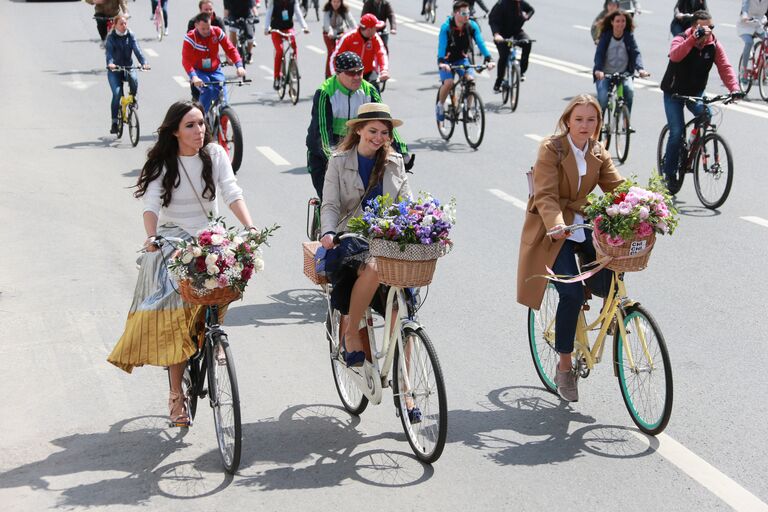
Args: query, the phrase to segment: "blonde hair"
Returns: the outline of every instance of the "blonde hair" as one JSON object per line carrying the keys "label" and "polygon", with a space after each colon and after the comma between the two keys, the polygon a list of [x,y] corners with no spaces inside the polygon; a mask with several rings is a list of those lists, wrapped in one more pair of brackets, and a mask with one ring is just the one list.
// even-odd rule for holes
{"label": "blonde hair", "polygon": [[118,21],[121,19],[125,20],[127,24],[129,18],[127,17],[129,16],[124,13],[120,13],[113,17],[112,21],[114,25],[117,25]]}
{"label": "blonde hair", "polygon": [[346,135],[336,148],[338,151],[348,151],[358,146],[361,138],[358,131],[363,129],[369,124],[377,121],[386,125],[389,131],[389,139],[377,150],[376,154],[374,167],[365,195],[377,184],[382,180],[386,161],[389,154],[395,152],[390,145],[394,139],[393,128],[393,123],[384,119],[374,119],[361,123],[357,123],[349,127]]}
{"label": "blonde hair", "polygon": [[591,105],[597,113],[598,123],[592,136],[591,139],[595,140],[599,139],[602,127],[602,120],[601,107],[595,97],[589,94],[582,94],[573,98],[567,106],[558,121],[556,129],[555,135],[564,135],[569,132],[568,123],[570,117],[574,109],[578,106],[582,106]]}

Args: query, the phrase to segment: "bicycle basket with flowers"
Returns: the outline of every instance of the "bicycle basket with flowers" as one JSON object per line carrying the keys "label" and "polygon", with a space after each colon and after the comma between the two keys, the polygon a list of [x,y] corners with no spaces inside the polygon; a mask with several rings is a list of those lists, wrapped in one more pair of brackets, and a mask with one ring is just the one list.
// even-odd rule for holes
{"label": "bicycle basket with flowers", "polygon": [[593,241],[598,255],[598,260],[607,261],[606,267],[618,272],[637,271],[646,268],[655,240],[656,234],[672,234],[678,223],[677,211],[674,207],[670,196],[660,177],[654,174],[649,180],[648,189],[638,187],[634,176],[612,191],[601,196],[590,194],[589,199],[590,203],[584,210],[586,218],[590,220],[594,227]]}
{"label": "bicycle basket with flowers", "polygon": [[446,204],[442,204],[428,193],[420,192],[415,200],[405,199],[395,203],[389,195],[380,196],[368,202],[361,216],[351,219],[349,226],[351,231],[364,235],[370,240],[369,254],[376,257],[380,282],[393,286],[406,287],[424,286],[431,282],[438,258],[448,253],[453,244],[448,235],[455,222],[456,203],[454,198]]}
{"label": "bicycle basket with flowers", "polygon": [[211,219],[209,226],[198,232],[192,241],[180,243],[168,265],[169,271],[178,279],[180,295],[185,302],[204,305],[217,304],[226,304],[240,297],[252,275],[263,270],[264,266],[260,248],[279,226],[275,225],[240,237],[234,227],[227,227],[221,218]]}

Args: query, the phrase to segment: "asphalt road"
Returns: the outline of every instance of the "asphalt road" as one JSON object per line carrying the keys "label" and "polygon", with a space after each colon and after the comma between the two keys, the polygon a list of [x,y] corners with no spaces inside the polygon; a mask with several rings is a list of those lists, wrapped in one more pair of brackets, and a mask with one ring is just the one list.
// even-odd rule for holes
{"label": "asphalt road", "polygon": [[[242,393],[244,444],[240,472],[226,478],[220,467],[211,418],[204,406],[189,432],[165,428],[166,374],[148,367],[127,376],[104,361],[123,328],[136,277],[135,252],[143,238],[140,204],[130,192],[168,104],[188,96],[179,59],[183,29],[197,8],[194,2],[170,2],[170,38],[153,41],[148,2],[131,3],[131,24],[154,69],[140,76],[142,139],[137,149],[109,135],[109,92],[90,8],[82,3],[27,3],[5,0],[0,5],[4,25],[2,155],[0,208],[4,246],[0,276],[0,353],[3,387],[9,393],[0,420],[0,499],[2,510],[81,509],[291,509],[558,510],[569,508],[643,510],[767,510],[764,356],[766,336],[757,320],[765,311],[765,250],[768,239],[767,175],[763,147],[768,105],[756,99],[722,110],[720,130],[733,149],[736,170],[732,195],[718,212],[701,208],[689,181],[677,198],[682,217],[676,235],[658,242],[648,270],[626,278],[630,293],[652,311],[663,331],[671,353],[675,387],[673,419],[656,441],[637,434],[608,365],[601,365],[581,386],[581,402],[569,406],[543,390],[531,364],[526,335],[526,310],[515,302],[515,269],[523,211],[516,204],[528,194],[523,173],[535,160],[538,138],[550,134],[569,97],[594,90],[589,76],[594,49],[586,30],[602,2],[539,0],[527,31],[537,41],[517,113],[502,109],[487,77],[477,79],[488,110],[486,138],[478,151],[471,150],[458,132],[448,144],[440,140],[434,122],[436,28],[419,22],[417,2],[394,1],[401,18],[398,34],[390,38],[393,78],[383,97],[405,124],[400,131],[418,156],[411,187],[459,201],[459,223],[455,230],[456,251],[441,261],[420,316],[436,345],[445,374],[450,412],[448,441],[442,458],[430,468],[414,460],[389,400],[353,419],[340,408],[326,357],[323,298],[301,273],[300,242],[305,239],[305,205],[313,190],[305,169],[304,141],[314,88],[323,80],[321,25],[310,17],[311,34],[298,36],[303,97],[296,107],[278,100],[271,88],[272,47],[260,33],[255,64],[247,69],[254,85],[235,90],[230,98],[244,125],[246,151],[239,179],[256,222],[283,226],[265,256],[266,267],[226,317]],[[651,79],[636,91],[633,125],[638,130],[622,173],[646,179],[654,167],[657,136],[665,121],[658,83],[665,70],[671,2],[645,0],[636,33]],[[742,45],[735,32],[737,1],[711,0],[717,33],[734,63]],[[707,90],[724,91],[715,72]],[[447,15],[447,0],[441,0],[440,16]]]}

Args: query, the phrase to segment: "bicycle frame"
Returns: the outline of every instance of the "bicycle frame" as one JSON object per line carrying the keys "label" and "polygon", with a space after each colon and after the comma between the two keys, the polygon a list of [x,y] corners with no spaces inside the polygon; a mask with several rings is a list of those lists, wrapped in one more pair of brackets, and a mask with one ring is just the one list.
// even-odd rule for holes
{"label": "bicycle frame", "polygon": [[205,315],[205,334],[202,343],[199,344],[196,353],[190,357],[189,361],[192,363],[193,370],[191,370],[192,384],[191,394],[199,398],[204,397],[204,385],[207,381],[208,389],[208,398],[212,408],[216,405],[214,396],[211,390],[215,387],[215,383],[210,382],[211,377],[208,371],[208,366],[211,362],[208,357],[213,356],[214,344],[213,340],[214,336],[225,334],[219,323],[219,309],[218,305],[206,306]]}

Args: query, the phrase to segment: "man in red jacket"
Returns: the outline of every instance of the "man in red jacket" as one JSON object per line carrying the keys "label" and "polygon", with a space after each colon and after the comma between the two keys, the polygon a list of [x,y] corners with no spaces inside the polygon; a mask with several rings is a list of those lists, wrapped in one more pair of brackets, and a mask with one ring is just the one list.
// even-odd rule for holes
{"label": "man in red jacket", "polygon": [[[361,57],[364,68],[364,79],[370,82],[374,71],[378,68],[379,79],[382,83],[389,78],[387,53],[384,44],[376,30],[385,24],[379,21],[375,15],[369,13],[362,16],[358,30],[349,32],[342,37],[337,44],[336,48],[330,59],[332,64],[335,60],[336,56],[346,51],[352,51]],[[335,74],[336,70],[332,67],[331,71]]]}
{"label": "man in red jacket", "polygon": [[[241,78],[247,76],[241,57],[237,50],[221,29],[210,24],[211,17],[209,13],[201,12],[194,19],[195,29],[188,32],[184,39],[182,53],[182,64],[191,81],[192,85],[201,89],[200,100],[206,112],[214,99],[218,97],[220,85],[214,85],[202,88],[206,83],[225,81],[219,58],[219,47],[222,46],[227,56],[235,65],[237,69],[237,76]],[[225,87],[225,102],[227,99]]]}

